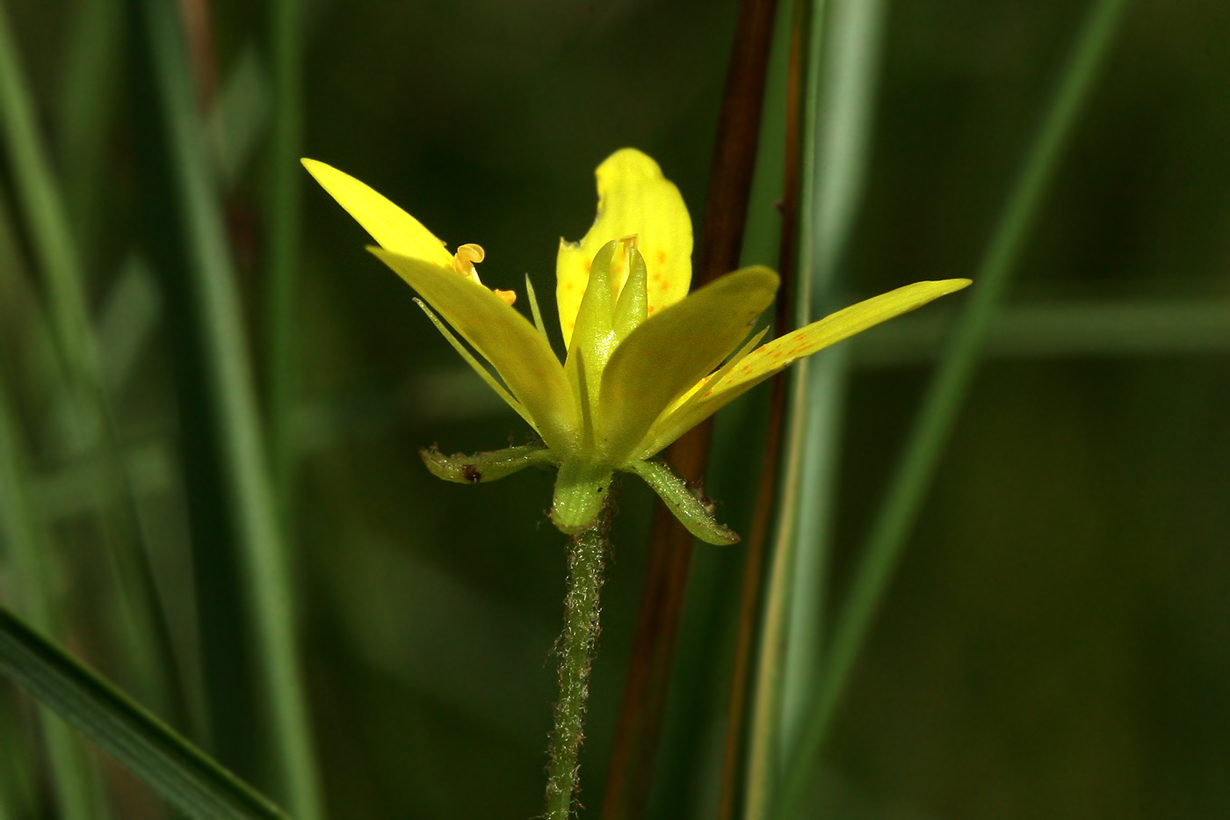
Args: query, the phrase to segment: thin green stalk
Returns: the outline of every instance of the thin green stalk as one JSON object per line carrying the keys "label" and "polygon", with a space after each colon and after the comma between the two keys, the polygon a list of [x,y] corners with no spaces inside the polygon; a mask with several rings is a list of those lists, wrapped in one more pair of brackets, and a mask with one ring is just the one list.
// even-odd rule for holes
{"label": "thin green stalk", "polygon": [[29,275],[28,266],[7,201],[0,196],[0,293],[5,294],[0,306],[0,342],[11,345],[11,351],[21,350],[18,355],[0,363],[11,383],[20,386],[14,391],[35,406],[47,406],[62,389],[54,342],[46,315]]}
{"label": "thin green stalk", "polygon": [[115,635],[123,648],[124,659],[131,663],[142,695],[164,708],[175,701],[174,666],[165,624],[131,504],[128,478],[119,454],[118,437],[105,389],[100,358],[90,319],[83,268],[62,195],[47,155],[45,142],[37,128],[33,102],[4,5],[0,3],[0,120],[16,194],[47,295],[49,320],[66,376],[66,394],[62,403],[69,426],[70,448],[99,458],[99,478],[93,486],[99,532],[118,587]]}
{"label": "thin green stalk", "polygon": [[[780,759],[787,759],[797,741],[800,715],[819,675],[820,629],[828,550],[827,539],[833,511],[849,351],[843,347],[817,359],[801,362],[792,384],[779,526],[769,575],[749,750],[747,817],[763,817],[776,790]],[[799,294],[795,326],[801,326],[829,311],[839,275],[839,268],[861,197],[884,14],[883,4],[874,0],[833,0],[811,12],[807,63],[799,249]]]}
{"label": "thin green stalk", "polygon": [[[777,723],[787,607],[782,567],[794,558],[789,554],[798,495],[800,414],[785,411],[799,401],[808,362],[801,362],[802,372],[793,374],[789,393],[782,393],[782,385],[775,383],[773,400],[783,417],[778,422],[781,433],[777,525],[776,533],[770,534],[772,525],[766,508],[760,511],[764,532],[761,537],[775,539],[761,570],[765,577],[761,584],[750,585],[751,572],[745,580],[745,601],[756,595],[759,605],[744,607],[746,616],[759,617],[755,655],[747,674],[750,697],[742,771],[742,816],[759,820],[772,793],[775,778]],[[800,0],[793,21],[798,58],[798,120],[795,125],[796,150],[786,152],[796,165],[787,171],[796,182],[795,209],[784,216],[794,220],[793,231],[783,235],[782,263],[793,258],[794,310],[783,316],[782,304],[778,306],[778,321],[796,325],[810,314],[812,286],[810,267],[814,264],[810,235],[815,226],[810,217],[814,213],[818,155],[817,132],[821,74],[827,21],[825,0]],[[728,766],[728,778],[738,777]],[[732,722],[739,716],[732,711]]]}
{"label": "thin green stalk", "polygon": [[[0,606],[0,672],[83,733],[160,794],[182,814],[191,818],[260,818],[284,820],[286,814],[88,668],[74,659]],[[87,816],[66,810],[57,816],[75,818]]]}
{"label": "thin green stalk", "polygon": [[0,806],[4,806],[13,817],[37,817],[44,812],[39,803],[38,778],[35,773],[33,756],[29,753],[27,733],[22,731],[24,721],[14,694],[4,693],[0,698],[0,724],[12,728],[0,734]]}
{"label": "thin green stalk", "polygon": [[[37,518],[39,508],[35,483],[28,470],[23,437],[18,430],[17,410],[9,401],[6,380],[19,381],[25,368],[13,367],[17,362],[6,348],[20,340],[22,349],[21,359],[35,375],[55,371],[51,341],[35,299],[25,279],[25,266],[4,198],[0,196],[0,291],[6,298],[0,305],[0,559],[14,576],[24,579],[18,604],[32,621],[43,612],[56,610],[42,602],[44,588],[42,562],[52,560]],[[14,728],[0,733],[0,804],[16,816],[37,816],[40,812],[40,796],[36,787],[36,756],[32,754],[17,708],[11,698],[0,696],[0,723]],[[61,775],[61,737],[66,733],[40,714],[40,725],[50,760],[52,787],[60,791],[62,783],[81,789],[85,782],[76,772],[79,767],[76,752],[66,758],[69,769]],[[69,793],[60,797],[60,806],[85,804]]]}
{"label": "thin green stalk", "polygon": [[[777,477],[780,471],[785,401],[785,383],[780,375],[771,380],[764,440],[764,454],[745,546],[725,732],[718,810],[720,820],[731,820],[745,803],[747,778],[741,775],[747,766],[750,711],[748,704],[753,684],[753,665],[759,628],[764,574],[773,512],[779,492]],[[802,35],[813,6],[800,0],[786,4],[776,22],[779,47],[785,51],[782,141],[779,145],[782,169],[777,268],[782,283],[774,309],[774,322],[778,329],[789,324],[793,306],[802,164],[800,160],[804,95],[805,40]]]}
{"label": "thin green stalk", "polygon": [[[54,554],[49,548],[30,498],[27,462],[13,409],[4,380],[0,377],[0,539],[19,584],[22,608],[30,622],[45,631],[57,633],[61,630],[57,614],[61,608],[49,597],[48,590],[53,586],[51,576]],[[41,714],[40,721],[49,759],[58,815],[73,818],[90,818],[99,816],[99,785],[80,744],[66,725],[50,714]]]}
{"label": "thin green stalk", "polygon": [[284,539],[267,464],[268,450],[262,436],[233,265],[195,100],[183,28],[175,6],[159,0],[134,0],[161,126],[160,137],[180,219],[185,231],[183,273],[201,357],[199,367],[215,429],[211,442],[216,463],[221,466],[223,487],[243,576],[242,593],[258,670],[258,693],[277,784],[276,793],[295,817],[310,820],[321,815],[314,749],[299,659],[293,594]]}
{"label": "thin green stalk", "polygon": [[96,258],[110,206],[102,197],[110,194],[105,166],[112,139],[116,112],[121,110],[116,104],[119,74],[122,66],[124,21],[116,0],[82,0],[68,5],[72,12],[67,42],[61,50],[62,74],[54,101],[57,129],[57,157],[74,235],[87,258]]}
{"label": "thin green stalk", "polygon": [[[777,624],[786,632],[764,646],[781,645],[778,686],[766,686],[765,694],[780,702],[764,704],[765,731],[775,736],[777,761],[788,760],[798,740],[801,720],[819,678],[832,533],[837,513],[838,469],[841,455],[851,361],[850,346],[842,346],[815,360],[807,360],[807,369],[794,374],[796,382],[791,398],[791,412],[799,414],[799,424],[790,428],[791,440],[785,450],[799,460],[787,466],[796,470],[797,489],[789,496],[794,504],[792,525],[780,529],[767,599],[770,607],[781,606],[787,613]],[[773,659],[766,652],[764,672],[770,672]]]}
{"label": "thin green stalk", "polygon": [[269,236],[267,315],[268,348],[267,373],[268,384],[267,407],[270,459],[275,491],[285,524],[289,527],[294,475],[293,421],[292,416],[297,375],[295,333],[298,257],[300,238],[300,180],[303,175],[299,162],[302,112],[301,65],[301,3],[297,0],[274,0],[269,4],[273,71],[273,115],[270,157],[270,188],[266,220]]}
{"label": "thin green stalk", "polygon": [[565,625],[557,645],[560,661],[558,673],[559,696],[555,709],[555,725],[550,738],[548,752],[549,759],[546,792],[546,820],[567,820],[572,814],[572,803],[579,786],[579,751],[584,735],[584,724],[592,658],[600,626],[599,594],[603,581],[606,554],[609,549],[608,537],[610,513],[608,504],[593,526],[572,538],[568,550],[569,575],[565,600]]}
{"label": "thin green stalk", "polygon": [[91,335],[87,302],[74,238],[71,234],[63,203],[36,122],[31,93],[22,69],[5,6],[0,3],[0,114],[16,194],[31,237],[31,245],[45,281],[52,323],[73,382],[92,384],[99,370],[98,357]]}
{"label": "thin green stalk", "polygon": [[778,816],[794,818],[838,701],[921,503],[974,371],[989,324],[1055,171],[1063,149],[1106,57],[1127,0],[1099,0],[1093,6],[1060,78],[1060,82],[975,277],[971,296],[937,372],[930,385],[883,504],[866,543],[850,591],[836,621],[831,648],[825,656],[824,676],[782,794]]}
{"label": "thin green stalk", "polygon": [[[799,299],[799,327],[839,307],[834,296],[841,291],[840,270],[863,192],[885,15],[884,0],[833,0],[829,4],[829,22],[819,110],[813,132],[814,148],[804,153],[816,158],[801,214],[811,214],[810,223],[801,235],[799,271],[811,288],[811,299]],[[782,676],[779,750],[787,757],[796,742],[801,711],[818,678],[822,615],[830,536],[836,500],[836,480],[850,351],[847,345],[822,356],[805,360],[806,370],[798,373],[790,415],[803,419],[796,445],[788,445],[788,451],[799,456],[797,504],[793,510],[795,531],[792,544],[782,551],[796,554],[792,568],[785,553],[782,560],[783,574],[793,578],[793,588],[784,597],[790,608]]]}

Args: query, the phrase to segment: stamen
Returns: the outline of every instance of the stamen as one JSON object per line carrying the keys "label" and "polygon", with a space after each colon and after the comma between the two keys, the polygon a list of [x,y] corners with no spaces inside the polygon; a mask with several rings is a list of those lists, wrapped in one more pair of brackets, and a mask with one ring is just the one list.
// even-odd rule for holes
{"label": "stamen", "polygon": [[453,268],[458,274],[469,277],[473,277],[475,281],[478,281],[475,263],[481,263],[485,257],[485,252],[481,246],[473,243],[467,243],[458,247],[453,260]]}
{"label": "stamen", "polygon": [[[475,267],[476,263],[481,263],[485,257],[485,251],[480,245],[473,243],[468,243],[460,245],[454,255],[452,264],[455,271],[478,285],[483,286]],[[507,290],[492,289],[495,294],[508,305],[513,305],[516,298],[515,292]]]}

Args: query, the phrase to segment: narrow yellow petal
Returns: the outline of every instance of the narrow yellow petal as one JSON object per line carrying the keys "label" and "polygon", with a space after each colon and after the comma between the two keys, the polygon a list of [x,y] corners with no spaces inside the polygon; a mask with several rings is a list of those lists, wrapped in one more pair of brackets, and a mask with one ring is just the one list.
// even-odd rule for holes
{"label": "narrow yellow petal", "polygon": [[537,431],[537,425],[523,406],[517,401],[491,372],[465,346],[452,332],[444,322],[435,315],[422,299],[416,298],[414,300],[445,339],[481,379],[507,404]]}
{"label": "narrow yellow petal", "polygon": [[661,412],[713,370],[747,336],[756,317],[772,302],[780,280],[776,273],[763,267],[751,267],[723,276],[669,308],[650,316],[614,350],[602,377],[596,424],[598,446],[605,458],[617,465],[625,463]]}
{"label": "narrow yellow petal", "polygon": [[663,416],[685,412],[687,407],[701,400],[708,395],[707,388],[712,384],[717,384],[749,354],[757,347],[770,329],[766,326],[750,338],[714,372],[703,378],[693,387],[673,401],[664,412]]}
{"label": "narrow yellow petal", "polygon": [[528,320],[492,291],[456,273],[451,266],[440,266],[378,248],[368,249],[401,276],[482,356],[494,366],[514,397],[530,415],[536,428],[551,449],[565,454],[575,448],[577,436],[577,409],[562,366],[545,339]]}
{"label": "narrow yellow petal", "polygon": [[[594,224],[579,244],[561,240],[557,260],[557,300],[564,341],[569,344],[589,274],[589,266],[597,253],[607,242],[636,236],[636,246],[645,259],[648,275],[648,311],[651,315],[687,296],[691,274],[692,226],[685,204],[676,186],[664,177],[657,163],[636,149],[621,149],[606,159],[597,169],[598,211]],[[617,272],[615,291],[617,297],[627,277],[627,270]]]}
{"label": "narrow yellow petal", "polygon": [[653,427],[635,457],[647,458],[661,450],[697,424],[737,397],[796,361],[880,323],[917,308],[935,299],[967,287],[971,282],[967,279],[918,282],[860,302],[769,342],[746,356],[742,361],[697,398],[663,416]]}
{"label": "narrow yellow petal", "polygon": [[453,258],[442,242],[413,217],[364,183],[324,163],[309,159],[301,159],[302,164],[324,189],[362,226],[381,247],[405,257],[422,260],[439,265],[451,265]]}

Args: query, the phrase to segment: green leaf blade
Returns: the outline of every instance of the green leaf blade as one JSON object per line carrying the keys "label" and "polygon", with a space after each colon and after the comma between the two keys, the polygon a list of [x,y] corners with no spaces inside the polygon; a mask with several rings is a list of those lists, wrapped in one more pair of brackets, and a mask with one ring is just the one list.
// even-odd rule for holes
{"label": "green leaf blade", "polygon": [[286,818],[287,814],[86,667],[37,634],[6,609],[0,607],[0,672],[74,726],[190,818]]}

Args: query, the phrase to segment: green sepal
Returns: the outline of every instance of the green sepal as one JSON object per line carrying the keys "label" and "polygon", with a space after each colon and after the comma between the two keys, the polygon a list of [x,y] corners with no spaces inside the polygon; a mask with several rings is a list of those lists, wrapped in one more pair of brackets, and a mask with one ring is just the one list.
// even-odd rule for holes
{"label": "green sepal", "polygon": [[420,455],[429,471],[438,478],[451,482],[468,484],[483,483],[498,480],[530,466],[543,466],[555,464],[555,459],[551,452],[544,444],[537,443],[473,454],[458,453],[446,456],[435,446],[420,450]]}
{"label": "green sepal", "polygon": [[626,243],[628,275],[616,304],[613,320],[613,330],[618,341],[624,339],[640,324],[648,317],[648,275],[644,259],[634,244]]}
{"label": "green sepal", "polygon": [[657,461],[633,461],[620,469],[637,474],[657,494],[688,531],[700,540],[713,545],[729,545],[739,541],[741,536],[715,520],[713,503],[695,491],[665,463]]}
{"label": "green sepal", "polygon": [[569,457],[562,462],[556,482],[550,517],[554,525],[563,533],[573,535],[591,527],[597,519],[607,496],[613,476],[612,467]]}
{"label": "green sepal", "polygon": [[597,398],[602,371],[616,344],[616,339],[612,325],[615,308],[615,301],[612,290],[610,268],[619,244],[616,240],[605,244],[592,261],[587,288],[582,299],[566,357],[565,368],[569,375],[576,373],[575,364],[583,360],[585,374],[588,381],[585,386],[592,400]]}

